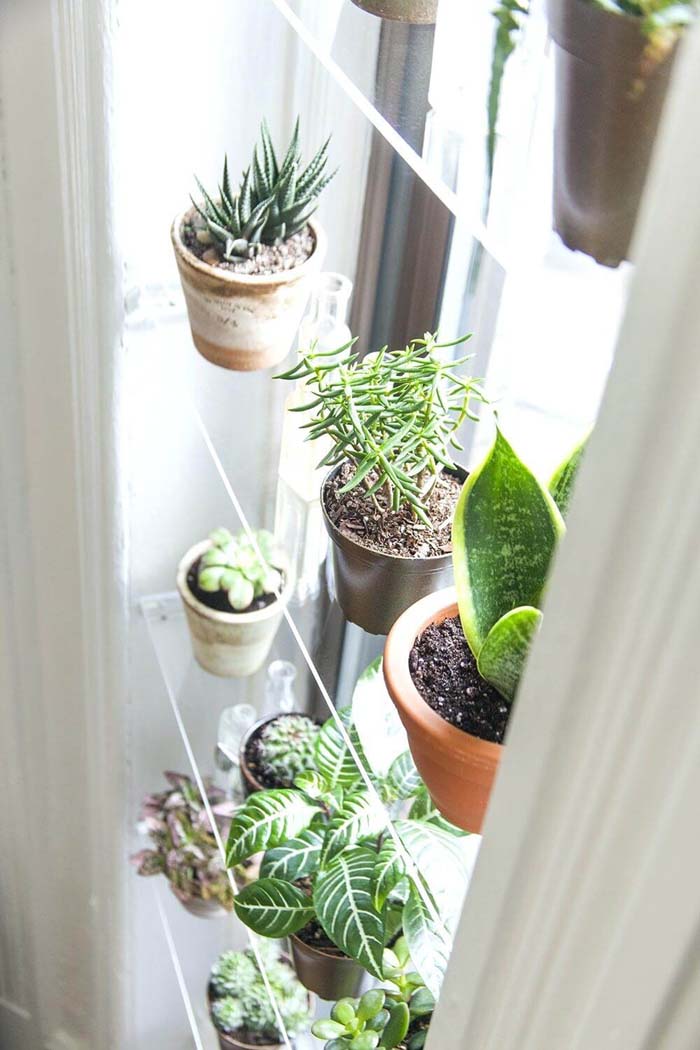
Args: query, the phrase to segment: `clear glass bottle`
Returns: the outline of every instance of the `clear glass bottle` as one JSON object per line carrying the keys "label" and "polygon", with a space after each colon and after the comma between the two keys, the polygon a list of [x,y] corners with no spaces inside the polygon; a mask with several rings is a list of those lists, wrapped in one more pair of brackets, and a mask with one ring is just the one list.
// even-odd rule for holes
{"label": "clear glass bottle", "polygon": [[219,720],[215,753],[215,763],[217,772],[215,778],[217,785],[226,791],[227,797],[242,802],[243,794],[239,760],[239,750],[241,741],[246,732],[256,720],[256,710],[251,704],[240,703],[226,708],[221,713]]}
{"label": "clear glass bottle", "polygon": [[294,691],[294,684],[297,674],[296,667],[291,662],[284,660],[276,660],[270,663],[267,672],[267,679],[265,689],[265,710],[269,713],[288,713],[296,710],[296,697]]}
{"label": "clear glass bottle", "polygon": [[[327,451],[322,441],[307,442],[301,424],[307,421],[304,416],[289,410],[307,402],[309,397],[305,381],[300,379],[286,399],[279,466],[275,513],[275,536],[292,561],[296,577],[295,596],[300,603],[317,596],[320,583],[320,569],[326,554],[328,541],[323,524],[320,502],[320,487],[325,471],[316,467]],[[306,351],[315,341],[318,351],[324,352],[342,347],[350,341],[351,333],[346,321],[352,285],[348,278],[336,273],[322,273],[313,292],[308,311],[299,329],[298,348]]]}

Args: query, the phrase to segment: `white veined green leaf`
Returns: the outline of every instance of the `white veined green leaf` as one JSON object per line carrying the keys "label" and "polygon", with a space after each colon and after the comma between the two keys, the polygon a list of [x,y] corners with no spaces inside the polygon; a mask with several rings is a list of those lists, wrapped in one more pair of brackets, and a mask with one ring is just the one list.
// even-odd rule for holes
{"label": "white veined green leaf", "polygon": [[438,997],[451,950],[452,942],[450,931],[436,924],[425,903],[412,884],[408,900],[404,908],[403,917],[403,929],[413,963],[432,995]]}
{"label": "white veined green leaf", "polygon": [[455,836],[464,837],[470,834],[447,821],[438,811],[426,788],[423,784],[416,794],[409,811],[409,819],[424,821],[433,825]]}
{"label": "white veined green leaf", "polygon": [[458,837],[432,824],[414,820],[397,820],[394,826],[404,846],[421,876],[424,885],[428,888],[443,921],[449,925],[458,917],[474,867],[480,836]]}
{"label": "white veined green leaf", "polygon": [[391,763],[387,777],[388,784],[397,799],[404,800],[413,796],[423,784],[410,752],[406,750]]}
{"label": "white veined green leaf", "polygon": [[352,845],[359,840],[379,833],[387,824],[387,813],[372,794],[365,790],[361,789],[345,796],[341,807],[327,826],[320,865],[325,866],[334,855],[347,846]]}
{"label": "white veined green leaf", "polygon": [[287,936],[303,928],[314,917],[314,909],[311,899],[295,886],[283,880],[270,878],[261,878],[239,892],[234,899],[234,906],[236,913],[243,923],[255,932],[265,937],[278,938]]}
{"label": "white veined green leaf", "polygon": [[328,794],[330,789],[326,778],[316,770],[304,770],[294,778],[294,786],[300,789],[312,798],[316,799]]}
{"label": "white veined green leaf", "polygon": [[378,852],[373,877],[373,903],[378,911],[382,910],[390,894],[405,876],[406,872],[405,864],[398,851],[397,845],[392,837],[387,836],[383,842]]}
{"label": "white veined green leaf", "polygon": [[372,900],[372,881],[377,854],[366,847],[356,846],[345,850],[333,859],[326,869],[319,871],[315,879],[313,897],[317,917],[329,938],[346,954],[360,963],[371,974],[378,979],[382,979],[382,958],[385,934],[384,919],[374,906]]}
{"label": "white veined green leaf", "polygon": [[[316,742],[316,766],[325,777],[331,789],[338,786],[347,787],[361,780],[361,776],[354,758],[343,735],[332,715],[319,731]],[[358,735],[352,724],[352,712],[349,706],[336,711],[345,728],[351,741],[362,762],[364,758]]]}
{"label": "white veined green leaf", "polygon": [[291,882],[314,873],[318,866],[324,835],[314,828],[307,828],[298,836],[287,841],[281,845],[268,850],[264,855],[260,868],[260,878],[278,878]]}
{"label": "white veined green leaf", "polygon": [[395,707],[387,691],[382,670],[382,659],[379,655],[360,675],[354,689],[352,699],[352,718],[365,755],[374,774],[380,778],[386,777],[392,761],[407,749],[407,737]]}
{"label": "white veined green leaf", "polygon": [[275,847],[296,836],[309,825],[319,811],[302,792],[291,789],[276,789],[253,793],[232,820],[227,846],[227,866],[232,867],[257,852]]}

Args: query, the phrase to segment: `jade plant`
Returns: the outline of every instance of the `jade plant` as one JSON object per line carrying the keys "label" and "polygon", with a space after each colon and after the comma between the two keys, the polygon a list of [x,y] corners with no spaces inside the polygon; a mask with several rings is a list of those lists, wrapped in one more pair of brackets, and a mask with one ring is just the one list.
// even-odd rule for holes
{"label": "jade plant", "polygon": [[[260,1045],[281,1043],[283,1036],[278,1029],[278,1023],[268,989],[265,984],[255,955],[250,948],[242,952],[224,951],[212,967],[209,986],[211,1016],[216,1029],[228,1035],[243,1031],[248,1037],[247,1041]],[[298,979],[291,965],[280,958],[277,945],[261,943],[258,949],[267,980],[287,1035],[292,1038],[307,1029],[312,1017],[308,994]]]}
{"label": "jade plant", "polygon": [[324,143],[306,166],[302,166],[299,145],[299,118],[282,161],[278,160],[266,122],[262,122],[259,141],[255,146],[251,162],[244,172],[239,187],[234,191],[229,177],[228,160],[225,156],[221,182],[215,194],[209,194],[196,179],[202,198],[201,204],[192,199],[193,205],[204,221],[209,236],[221,246],[223,259],[248,258],[258,244],[274,245],[282,243],[304,227],[317,208],[319,195],[335,175],[326,171],[329,139]]}
{"label": "jade plant", "polygon": [[266,594],[278,594],[282,581],[281,571],[274,566],[283,560],[280,552],[276,549],[273,536],[264,530],[259,530],[254,534],[257,548],[247,533],[242,532],[235,538],[226,528],[218,528],[210,534],[211,547],[202,555],[199,563],[197,581],[199,587],[206,592],[224,591],[232,608],[237,611],[247,609],[255,599]]}
{"label": "jade plant", "polygon": [[[167,791],[146,795],[142,803],[141,820],[154,845],[133,855],[131,859],[137,866],[138,875],[162,874],[169,880],[173,893],[184,903],[199,900],[216,902],[227,910],[233,908],[233,892],[207,812],[197,787],[187,775],[166,771],[165,777],[171,787]],[[234,808],[231,802],[226,801],[224,792],[206,780],[205,787],[208,801],[214,816],[220,824],[219,830],[224,837]]]}
{"label": "jade plant", "polygon": [[[338,711],[345,733],[332,716],[321,729],[316,740],[314,768],[299,774],[292,789],[261,790],[250,796],[231,822],[226,863],[233,866],[264,850],[259,880],[239,892],[234,904],[237,915],[247,926],[263,937],[280,938],[295,933],[315,920],[338,949],[359,962],[375,977],[382,979],[384,947],[402,927],[424,983],[436,994],[449,953],[452,929],[468,879],[469,869],[462,847],[461,833],[435,814],[408,751],[398,756],[382,778],[373,773],[366,760],[348,708]],[[389,821],[386,806],[408,813]]]}
{"label": "jade plant", "polygon": [[319,732],[319,726],[307,716],[290,714],[275,719],[264,726],[260,734],[259,743],[259,763],[263,772],[281,786],[292,786],[296,776],[313,766],[316,740]]}
{"label": "jade plant", "polygon": [[301,354],[297,365],[277,378],[305,381],[312,400],[292,410],[312,415],[303,426],[308,432],[308,440],[324,439],[332,445],[318,466],[333,466],[348,461],[354,472],[337,494],[358,489],[378,506],[394,510],[409,505],[415,516],[431,527],[425,503],[443,468],[453,468],[452,450],[462,450],[456,432],[466,418],[478,419],[470,407],[472,399],[486,400],[477,380],[459,372],[471,354],[452,360],[446,350],[467,340],[469,335],[450,343],[440,343],[434,335],[428,334],[396,352],[386,347],[361,359],[357,352],[348,353],[352,343],[329,353],[313,349]]}
{"label": "jade plant", "polygon": [[542,621],[541,604],[552,556],[565,530],[564,518],[586,442],[579,444],[556,471],[547,489],[522,462],[498,428],[495,441],[482,463],[469,476],[458,501],[453,524],[453,559],[460,617],[466,640],[475,658],[480,675],[510,701],[514,699],[530,645]]}
{"label": "jade plant", "polygon": [[402,936],[391,949],[385,949],[383,959],[383,977],[386,987],[372,989],[358,998],[344,998],[337,1001],[332,1008],[330,1018],[317,1021],[312,1025],[312,1032],[317,1038],[328,1039],[325,1050],[374,1050],[378,1047],[388,1050],[398,1046],[411,1050],[422,1050],[435,1001],[417,972],[409,969],[411,962],[407,942]]}

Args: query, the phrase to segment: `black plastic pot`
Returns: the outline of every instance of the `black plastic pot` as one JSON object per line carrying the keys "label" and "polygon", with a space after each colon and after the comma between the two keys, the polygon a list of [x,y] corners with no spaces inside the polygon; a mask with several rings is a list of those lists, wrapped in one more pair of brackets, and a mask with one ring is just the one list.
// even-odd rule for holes
{"label": "black plastic pot", "polygon": [[549,31],[555,44],[556,90],[554,145],[554,184],[553,188],[554,228],[568,248],[586,253],[603,265],[616,266],[627,256],[674,61],[675,47],[661,60],[651,64],[646,50],[649,40],[641,31],[641,18],[611,12],[589,0],[547,0]]}
{"label": "black plastic pot", "polygon": [[434,24],[437,18],[438,0],[353,0],[354,4],[363,10],[382,18],[414,24]]}
{"label": "black plastic pot", "polygon": [[[453,583],[452,553],[424,558],[397,557],[372,551],[341,533],[329,519],[325,506],[325,490],[329,481],[341,467],[337,466],[327,476],[322,486],[321,501],[325,525],[331,539],[334,576],[337,599],[346,619],[372,634],[382,635],[387,634],[398,617],[411,605],[433,591],[449,586]],[[468,475],[463,468],[457,467],[451,473],[463,483]]]}
{"label": "black plastic pot", "polygon": [[341,998],[358,996],[367,973],[360,964],[347,956],[334,954],[330,951],[308,945],[297,936],[293,934],[290,939],[293,960],[297,975],[307,989],[326,1001],[335,1001]]}
{"label": "black plastic pot", "polygon": [[[244,793],[246,797],[256,791],[267,790],[263,784],[256,777],[251,769],[246,757],[246,749],[253,736],[266,724],[291,715],[311,718],[305,712],[278,712],[260,720],[251,726],[242,738],[239,748],[239,761]],[[320,725],[318,720],[310,719]]]}

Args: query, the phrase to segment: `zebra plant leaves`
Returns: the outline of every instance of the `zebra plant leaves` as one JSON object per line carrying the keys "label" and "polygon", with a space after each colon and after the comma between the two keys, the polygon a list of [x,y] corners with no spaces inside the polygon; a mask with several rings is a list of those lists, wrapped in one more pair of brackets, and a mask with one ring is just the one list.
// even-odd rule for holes
{"label": "zebra plant leaves", "polygon": [[426,986],[435,998],[439,996],[441,985],[450,955],[452,939],[449,930],[444,926],[434,921],[424,900],[413,884],[403,914],[403,928],[410,954]]}
{"label": "zebra plant leaves", "polygon": [[576,478],[585,450],[587,442],[587,436],[572,451],[554,472],[549,484],[549,490],[557,505],[562,516],[566,518]]}
{"label": "zebra plant leaves", "polygon": [[382,980],[382,958],[385,940],[384,918],[373,904],[372,885],[377,855],[375,851],[362,846],[353,846],[337,855],[326,869],[319,872],[314,882],[313,901],[318,919],[329,938],[344,952],[361,963],[372,976]]}
{"label": "zebra plant leaves", "polygon": [[236,913],[243,923],[261,936],[273,938],[285,937],[304,927],[314,917],[314,907],[309,897],[294,885],[280,879],[272,878],[261,878],[239,892],[233,901]]}
{"label": "zebra plant leaves", "polygon": [[381,912],[389,896],[406,876],[406,868],[393,837],[387,836],[381,845],[376,858],[373,879],[373,902],[377,910]]}
{"label": "zebra plant leaves", "polygon": [[308,828],[300,833],[302,834],[266,851],[260,867],[260,878],[277,878],[293,882],[298,879],[312,875],[318,868],[324,836],[318,829]]}
{"label": "zebra plant leaves", "polygon": [[415,795],[422,783],[421,779],[409,750],[401,754],[392,762],[387,775],[387,784],[394,797],[399,800],[405,800]]}
{"label": "zebra plant leaves", "polygon": [[[359,782],[361,778],[356,762],[346,740],[332,717],[322,727],[316,740],[316,766],[326,780],[330,790],[340,787],[347,787]],[[358,735],[352,724],[352,712],[350,707],[341,708],[337,713],[348,731],[349,736],[359,758],[367,766]]]}
{"label": "zebra plant leaves", "polygon": [[367,790],[361,789],[346,796],[342,805],[327,827],[321,860],[321,864],[327,864],[329,860],[347,846],[355,843],[359,840],[377,834],[385,827],[387,820],[386,811]]}
{"label": "zebra plant leaves", "polygon": [[302,792],[291,789],[277,789],[253,793],[232,821],[227,844],[227,867],[232,867],[259,851],[271,849],[295,837],[309,825],[320,810]]}
{"label": "zebra plant leaves", "polygon": [[542,613],[537,609],[530,606],[524,606],[510,611],[494,624],[479,652],[477,666],[480,675],[495,687],[508,700],[513,701],[526,662],[532,640],[537,632],[542,620]]}

